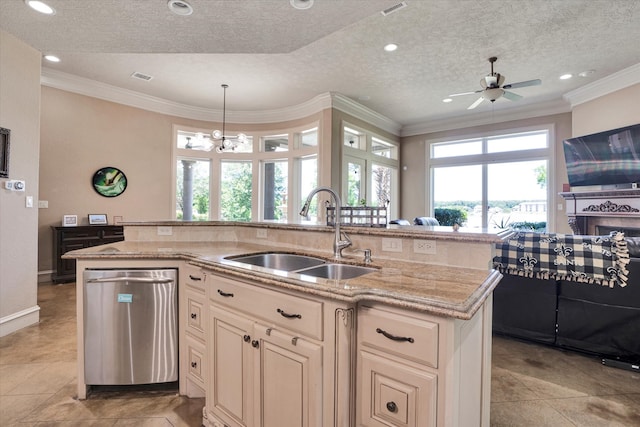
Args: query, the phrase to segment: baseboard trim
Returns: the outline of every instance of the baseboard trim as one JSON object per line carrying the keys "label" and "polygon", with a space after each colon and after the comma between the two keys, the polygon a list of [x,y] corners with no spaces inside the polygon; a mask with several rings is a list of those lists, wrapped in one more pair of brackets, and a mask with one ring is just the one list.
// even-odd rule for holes
{"label": "baseboard trim", "polygon": [[53,281],[52,277],[55,272],[55,270],[45,270],[43,271],[38,271],[38,283],[44,283],[51,282]]}
{"label": "baseboard trim", "polygon": [[39,315],[40,307],[37,305],[31,307],[4,317],[0,318],[0,337],[8,335],[25,327],[35,324],[39,322]]}

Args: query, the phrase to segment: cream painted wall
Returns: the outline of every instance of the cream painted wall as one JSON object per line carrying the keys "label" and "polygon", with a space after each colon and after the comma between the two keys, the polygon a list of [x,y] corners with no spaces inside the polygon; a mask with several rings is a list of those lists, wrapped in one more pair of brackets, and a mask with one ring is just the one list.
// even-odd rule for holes
{"label": "cream painted wall", "polygon": [[[168,220],[172,218],[171,194],[172,182],[172,128],[174,124],[191,128],[212,129],[220,127],[220,123],[198,121],[160,114],[69,92],[42,86],[42,108],[40,180],[40,200],[48,200],[49,209],[40,209],[38,257],[38,271],[49,272],[55,268],[52,258],[53,236],[51,227],[60,225],[64,214],[77,215],[81,225],[88,224],[87,215],[91,213],[106,213],[111,224],[114,215],[123,216],[124,221]],[[106,166],[118,167],[126,174],[128,182],[127,190],[117,198],[102,197],[92,189],[91,179],[95,171]],[[331,133],[321,122],[330,116],[328,110],[301,119],[278,123],[242,125],[227,124],[228,131],[280,131],[304,125],[314,121],[320,122],[320,140],[330,145]]]}
{"label": "cream painted wall", "polygon": [[[401,149],[401,217],[411,220],[417,216],[425,216],[428,189],[426,185],[427,180],[426,159],[428,151],[427,141],[445,138],[456,138],[495,131],[524,128],[543,125],[553,125],[555,136],[555,174],[557,178],[555,182],[555,194],[562,192],[562,183],[567,182],[567,177],[562,146],[562,141],[572,136],[571,129],[571,113],[561,114],[473,127],[445,131],[402,138]],[[571,233],[564,210],[557,212],[554,223],[556,232]],[[554,206],[563,203],[563,199],[557,195]]]}
{"label": "cream painted wall", "polygon": [[573,122],[573,136],[580,136],[603,131],[640,123],[640,84],[636,84],[629,87],[581,104],[574,107],[572,116]]}
{"label": "cream painted wall", "polygon": [[25,204],[27,195],[33,197],[35,203],[38,197],[39,131],[40,121],[40,86],[41,56],[39,52],[4,31],[0,30],[0,127],[11,129],[11,140],[9,178],[24,180],[26,184],[26,192],[11,192],[4,189],[5,178],[0,179],[0,268],[0,337],[39,321],[39,308],[37,304],[37,233],[38,211],[36,207],[26,209]]}

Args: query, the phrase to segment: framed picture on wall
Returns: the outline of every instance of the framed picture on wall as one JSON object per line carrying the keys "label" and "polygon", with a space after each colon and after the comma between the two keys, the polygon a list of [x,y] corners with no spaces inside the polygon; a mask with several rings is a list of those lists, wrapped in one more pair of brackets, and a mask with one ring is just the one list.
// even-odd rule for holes
{"label": "framed picture on wall", "polygon": [[9,178],[9,165],[10,143],[10,130],[5,128],[0,128],[0,177],[5,178]]}
{"label": "framed picture on wall", "polygon": [[92,225],[107,225],[107,215],[105,214],[89,214],[88,216],[89,224]]}
{"label": "framed picture on wall", "polygon": [[74,227],[78,225],[77,216],[78,215],[63,215],[62,225],[65,227]]}

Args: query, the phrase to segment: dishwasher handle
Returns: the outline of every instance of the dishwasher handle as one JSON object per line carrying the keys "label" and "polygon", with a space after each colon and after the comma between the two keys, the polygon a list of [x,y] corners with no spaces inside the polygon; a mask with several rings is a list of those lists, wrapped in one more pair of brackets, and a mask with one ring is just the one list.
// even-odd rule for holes
{"label": "dishwasher handle", "polygon": [[88,279],[86,283],[94,283],[117,282],[127,282],[150,283],[169,283],[175,280],[171,278],[164,278],[142,277],[138,277],[116,276],[118,277],[104,278],[96,278]]}

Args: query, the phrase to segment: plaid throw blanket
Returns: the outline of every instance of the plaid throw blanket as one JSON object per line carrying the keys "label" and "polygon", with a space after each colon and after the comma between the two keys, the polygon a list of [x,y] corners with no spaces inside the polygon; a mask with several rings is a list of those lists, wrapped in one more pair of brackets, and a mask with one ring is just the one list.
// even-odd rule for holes
{"label": "plaid throw blanket", "polygon": [[506,241],[496,245],[497,253],[493,260],[494,267],[502,273],[527,277],[573,281],[598,284],[612,288],[617,284],[622,287],[626,286],[628,273],[626,266],[630,261],[623,233],[613,232],[608,236],[565,235],[552,233],[548,234],[531,232],[517,232]]}

